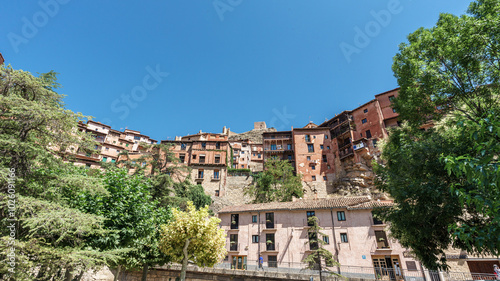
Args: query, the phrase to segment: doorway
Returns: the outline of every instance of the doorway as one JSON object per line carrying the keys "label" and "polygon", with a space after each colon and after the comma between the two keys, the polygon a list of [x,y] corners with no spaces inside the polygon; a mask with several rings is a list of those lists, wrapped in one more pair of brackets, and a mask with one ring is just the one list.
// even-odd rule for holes
{"label": "doorway", "polygon": [[233,256],[232,259],[232,265],[231,267],[232,269],[245,270],[247,269],[247,256]]}

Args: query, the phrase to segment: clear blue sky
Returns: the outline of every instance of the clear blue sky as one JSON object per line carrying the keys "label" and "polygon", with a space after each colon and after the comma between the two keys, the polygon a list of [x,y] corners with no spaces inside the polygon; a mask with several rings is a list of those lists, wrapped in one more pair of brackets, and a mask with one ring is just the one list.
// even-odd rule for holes
{"label": "clear blue sky", "polygon": [[408,34],[420,27],[432,27],[441,13],[464,14],[470,1],[460,0],[437,1],[433,0],[366,0],[346,1],[324,0],[242,0],[96,1],[43,0],[39,1],[1,1],[0,6],[0,51],[13,68],[36,72],[58,71],[67,108],[110,124],[116,129],[131,128],[160,140],[202,131],[220,132],[225,125],[237,133],[253,129],[253,121],[263,121],[281,130],[303,126],[310,120],[318,124],[343,110],[352,109],[372,99],[374,95],[398,87],[391,69],[393,57]]}

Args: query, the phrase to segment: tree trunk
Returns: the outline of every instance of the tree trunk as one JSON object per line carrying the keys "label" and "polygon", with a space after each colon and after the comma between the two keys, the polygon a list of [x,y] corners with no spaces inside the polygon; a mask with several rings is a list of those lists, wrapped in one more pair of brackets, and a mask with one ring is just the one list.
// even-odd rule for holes
{"label": "tree trunk", "polygon": [[144,264],[143,269],[142,277],[142,281],[147,281],[148,267],[148,265],[146,264]]}
{"label": "tree trunk", "polygon": [[121,270],[121,265],[118,265],[117,267],[117,271],[114,277],[113,281],[117,281]]}
{"label": "tree trunk", "polygon": [[186,273],[188,261],[188,254],[187,250],[190,242],[190,239],[187,239],[185,243],[185,245],[183,249],[183,256],[184,254],[181,271],[180,281],[185,281],[186,279]]}

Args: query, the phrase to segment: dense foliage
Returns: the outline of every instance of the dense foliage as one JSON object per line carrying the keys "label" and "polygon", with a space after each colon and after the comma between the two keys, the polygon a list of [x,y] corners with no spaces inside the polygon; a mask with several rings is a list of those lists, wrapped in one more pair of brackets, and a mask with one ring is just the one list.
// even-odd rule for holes
{"label": "dense foliage", "polygon": [[265,167],[263,172],[255,176],[255,185],[246,190],[248,194],[254,197],[253,203],[263,203],[279,201],[279,202],[292,201],[293,196],[298,198],[303,197],[303,189],[300,176],[294,175],[294,169],[288,160],[271,159],[265,163]]}
{"label": "dense foliage", "polygon": [[192,262],[199,266],[212,266],[223,259],[226,254],[225,244],[226,238],[226,234],[224,230],[219,228],[220,219],[214,217],[210,217],[208,210],[208,206],[197,211],[194,205],[189,201],[186,212],[173,209],[173,219],[166,225],[162,229],[160,247],[161,251],[172,258],[174,262],[182,263],[182,267],[180,280],[185,281],[188,261]]}
{"label": "dense foliage", "polygon": [[[409,125],[390,131],[389,139],[383,150],[385,165],[377,167],[378,187],[387,192],[395,199],[397,206],[382,212],[383,218],[391,223],[391,233],[406,247],[410,247],[425,266],[431,269],[446,268],[445,251],[451,246],[473,253],[500,255],[500,190],[498,169],[500,113],[499,93],[500,63],[499,56],[500,0],[480,0],[472,3],[469,8],[469,15],[457,16],[442,14],[435,27],[428,29],[421,28],[408,36],[409,43],[400,45],[400,51],[394,59],[393,69],[401,87],[394,105],[401,119]],[[422,132],[420,126],[425,123],[433,123],[435,128]]]}

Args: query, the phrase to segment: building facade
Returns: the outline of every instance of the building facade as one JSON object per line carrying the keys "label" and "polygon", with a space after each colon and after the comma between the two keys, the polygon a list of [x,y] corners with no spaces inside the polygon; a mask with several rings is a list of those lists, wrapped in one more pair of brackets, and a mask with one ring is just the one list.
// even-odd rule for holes
{"label": "building facade", "polygon": [[387,233],[387,226],[373,217],[372,212],[373,208],[389,206],[393,203],[389,201],[374,201],[367,197],[352,197],[346,198],[307,200],[301,199],[289,202],[258,204],[225,207],[217,214],[221,220],[220,226],[227,232],[226,247],[228,251],[227,260],[233,262],[234,268],[244,269],[249,265],[255,265],[261,256],[265,266],[270,267],[304,268],[303,260],[317,248],[310,241],[310,224],[307,218],[314,216],[318,218],[319,224],[325,236],[321,237],[325,243],[323,247],[332,253],[337,261],[344,266],[372,267],[392,269],[384,273],[393,272],[395,280],[404,280],[403,270],[419,270],[420,266],[417,261],[408,255],[408,250],[403,247]]}

